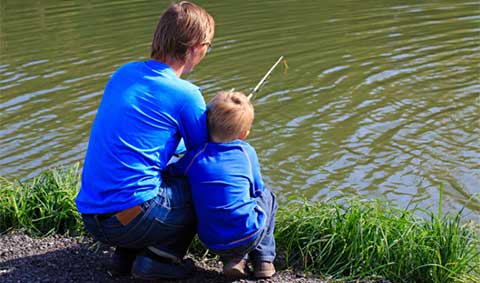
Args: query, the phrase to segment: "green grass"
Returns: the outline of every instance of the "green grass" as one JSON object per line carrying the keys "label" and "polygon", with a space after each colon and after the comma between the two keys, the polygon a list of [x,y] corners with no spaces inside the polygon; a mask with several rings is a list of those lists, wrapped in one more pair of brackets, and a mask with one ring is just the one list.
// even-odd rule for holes
{"label": "green grass", "polygon": [[480,277],[479,242],[477,234],[478,224],[460,222],[460,214],[441,216],[423,211],[429,215],[425,218],[421,218],[412,210],[407,210],[396,207],[393,204],[379,201],[365,201],[349,200],[318,203],[292,204],[282,209],[277,218],[276,235],[278,250],[284,251],[287,265],[292,266],[300,266],[306,271],[330,275],[336,278],[348,278],[352,279],[378,276],[396,282],[480,282]]}
{"label": "green grass", "polygon": [[15,180],[11,181],[0,176],[0,234],[10,230],[21,230],[31,235],[38,236],[43,236],[56,233],[76,235],[84,232],[80,216],[77,211],[74,201],[80,185],[79,166],[80,165],[76,164],[68,169],[58,168],[48,170],[29,180],[25,181]]}
{"label": "green grass", "polygon": [[[350,280],[370,278],[386,278],[393,282],[480,282],[480,242],[478,236],[479,223],[463,222],[460,213],[443,215],[441,209],[435,213],[417,209],[405,209],[384,201],[374,200],[362,201],[350,199],[339,199],[322,202],[293,202],[281,205],[277,215],[276,236],[278,254],[284,268],[292,268],[319,275],[332,277],[341,280]],[[54,168],[24,182],[0,178],[0,234],[10,230],[21,230],[31,235],[42,236],[56,233],[76,235],[85,233],[74,200],[79,188],[79,169],[77,165],[66,169]],[[196,239],[190,250],[199,255],[205,255],[209,252]]]}

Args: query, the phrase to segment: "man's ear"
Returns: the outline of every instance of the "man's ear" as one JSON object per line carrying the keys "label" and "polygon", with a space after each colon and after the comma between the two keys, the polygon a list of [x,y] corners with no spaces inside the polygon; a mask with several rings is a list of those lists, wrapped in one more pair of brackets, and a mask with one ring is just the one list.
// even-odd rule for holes
{"label": "man's ear", "polygon": [[186,56],[187,57],[193,57],[193,56],[195,52],[194,47],[190,47],[187,49]]}
{"label": "man's ear", "polygon": [[191,47],[189,47],[188,52],[189,53],[193,56],[194,55],[198,52],[200,52],[200,50],[202,47],[202,45],[198,44],[195,45]]}
{"label": "man's ear", "polygon": [[245,130],[239,138],[240,140],[244,140],[248,135],[250,131],[251,130],[247,130],[246,132]]}

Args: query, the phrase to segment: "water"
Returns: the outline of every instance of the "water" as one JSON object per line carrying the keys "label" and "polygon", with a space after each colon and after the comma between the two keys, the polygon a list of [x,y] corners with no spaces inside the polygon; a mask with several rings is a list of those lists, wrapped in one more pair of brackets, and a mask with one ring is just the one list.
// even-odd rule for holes
{"label": "water", "polygon": [[[248,140],[257,149],[266,183],[285,200],[294,195],[300,194],[314,200],[346,195],[364,198],[385,198],[405,206],[410,204],[433,210],[437,209],[440,187],[444,189],[444,210],[454,212],[465,206],[467,219],[480,219],[480,143],[479,116],[480,97],[480,5],[474,1],[381,1],[377,0],[307,1],[196,1],[213,15],[216,21],[214,49],[187,79],[202,87],[207,101],[218,91],[234,87],[248,93],[280,55],[286,56],[288,69],[280,64],[255,100],[256,119]],[[12,178],[28,178],[52,166],[71,164],[83,160],[91,125],[106,82],[114,70],[126,62],[148,59],[150,42],[158,17],[170,1],[54,1],[0,0],[0,175]]]}

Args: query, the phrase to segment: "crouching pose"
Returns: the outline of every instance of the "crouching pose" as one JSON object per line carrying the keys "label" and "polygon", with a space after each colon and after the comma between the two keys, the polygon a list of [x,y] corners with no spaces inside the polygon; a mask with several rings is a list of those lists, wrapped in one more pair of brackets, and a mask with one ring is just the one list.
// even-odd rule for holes
{"label": "crouching pose", "polygon": [[168,169],[172,174],[183,174],[187,176],[191,185],[192,198],[197,218],[197,232],[200,240],[214,253],[220,256],[224,264],[223,271],[227,276],[240,277],[246,275],[247,259],[252,261],[254,269],[254,276],[258,278],[269,278],[276,272],[273,263],[276,254],[275,250],[274,229],[277,204],[275,195],[266,188],[262,180],[258,159],[254,148],[244,141],[250,130],[254,117],[253,105],[244,94],[237,92],[221,92],[207,104],[207,122],[209,134],[209,142],[202,146],[198,150],[190,152],[176,163],[171,165]]}
{"label": "crouching pose", "polygon": [[202,8],[190,2],[183,1],[172,5],[160,17],[152,42],[151,60],[127,63],[118,69],[112,76],[105,89],[92,129],[83,169],[81,188],[76,200],[77,207],[82,216],[87,231],[97,240],[116,247],[110,268],[111,273],[130,275],[143,279],[172,278],[184,278],[190,276],[193,268],[182,260],[195,233],[195,218],[188,182],[184,179],[161,174],[183,139],[187,152],[203,145],[208,139],[205,111],[206,105],[199,88],[180,77],[190,72],[205,56],[213,40],[214,30],[214,19]]}

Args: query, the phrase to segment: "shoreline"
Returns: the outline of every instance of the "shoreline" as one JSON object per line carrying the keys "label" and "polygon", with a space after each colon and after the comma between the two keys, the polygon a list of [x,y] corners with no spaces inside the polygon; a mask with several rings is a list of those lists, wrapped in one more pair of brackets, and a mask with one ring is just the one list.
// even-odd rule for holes
{"label": "shoreline", "polygon": [[[114,249],[104,245],[97,245],[92,238],[80,236],[72,237],[56,235],[40,238],[33,238],[24,233],[16,231],[0,235],[0,281],[5,283],[18,282],[145,282],[127,276],[111,278],[107,272],[107,266],[108,260]],[[290,270],[280,270],[270,279],[255,280],[251,277],[245,279],[233,280],[227,278],[221,274],[221,263],[215,259],[207,258],[200,258],[188,253],[187,258],[191,258],[195,263],[196,271],[193,277],[183,280],[159,281],[163,282],[209,282],[213,283],[226,282],[280,282],[325,283],[332,281],[324,279],[312,277]],[[379,282],[386,283],[390,281],[361,281],[365,282]]]}

